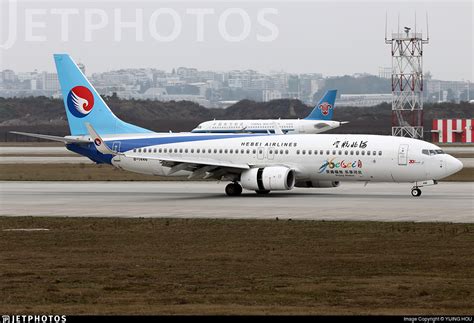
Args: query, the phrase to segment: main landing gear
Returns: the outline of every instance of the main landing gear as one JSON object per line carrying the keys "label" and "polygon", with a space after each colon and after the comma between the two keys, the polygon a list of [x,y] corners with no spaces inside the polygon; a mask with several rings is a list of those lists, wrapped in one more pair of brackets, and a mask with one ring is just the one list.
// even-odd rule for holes
{"label": "main landing gear", "polygon": [[225,189],[226,194],[229,196],[239,196],[242,192],[242,187],[239,183],[235,182],[228,184]]}
{"label": "main landing gear", "polygon": [[417,197],[419,197],[420,196],[422,192],[418,187],[413,187],[415,188],[412,188],[411,192],[412,196]]}
{"label": "main landing gear", "polygon": [[427,181],[419,182],[415,182],[415,184],[411,191],[411,195],[414,197],[418,197],[420,196],[422,192],[420,189],[420,187],[435,185],[438,183],[436,180],[429,180]]}

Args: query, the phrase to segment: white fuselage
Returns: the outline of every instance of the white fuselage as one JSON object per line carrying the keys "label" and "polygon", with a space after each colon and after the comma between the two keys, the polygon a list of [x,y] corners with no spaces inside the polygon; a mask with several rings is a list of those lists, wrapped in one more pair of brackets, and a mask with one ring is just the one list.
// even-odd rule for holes
{"label": "white fuselage", "polygon": [[[452,156],[442,153],[439,147],[424,141],[400,137],[369,135],[333,135],[329,134],[311,135],[235,135],[231,138],[221,139],[226,136],[216,135],[214,139],[200,139],[201,134],[186,134],[159,134],[142,136],[138,135],[122,137],[118,135],[111,137],[103,136],[110,147],[118,144],[130,148],[125,154],[140,155],[140,158],[117,155],[111,160],[114,166],[137,173],[167,176],[169,168],[162,165],[157,157],[179,159],[183,158],[204,162],[214,160],[238,164],[247,164],[251,167],[265,167],[279,165],[294,169],[297,182],[314,181],[364,181],[387,182],[414,182],[428,180],[439,180],[462,169],[462,163]],[[183,137],[183,142],[164,143],[170,138]],[[172,176],[190,175],[189,171],[177,171]],[[140,140],[144,141],[139,145],[132,145]]]}
{"label": "white fuselage", "polygon": [[342,123],[338,121],[326,120],[291,119],[264,119],[260,120],[219,120],[207,121],[200,124],[191,132],[196,133],[235,133],[239,132],[260,133],[275,132],[275,122],[284,133],[293,134],[315,134],[327,131],[339,127]]}

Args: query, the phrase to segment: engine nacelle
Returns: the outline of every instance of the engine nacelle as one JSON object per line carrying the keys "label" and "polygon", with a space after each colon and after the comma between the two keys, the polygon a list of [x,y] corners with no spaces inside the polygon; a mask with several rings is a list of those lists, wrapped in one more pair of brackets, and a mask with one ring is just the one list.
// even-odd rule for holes
{"label": "engine nacelle", "polygon": [[252,168],[244,171],[241,174],[240,182],[243,188],[250,190],[291,190],[295,184],[295,175],[294,171],[286,167],[280,166],[269,166],[271,167],[259,168]]}
{"label": "engine nacelle", "polygon": [[296,182],[295,186],[297,187],[312,188],[310,187],[317,188],[330,188],[337,187],[341,184],[340,183],[339,181],[313,181],[310,180],[306,181],[300,181]]}

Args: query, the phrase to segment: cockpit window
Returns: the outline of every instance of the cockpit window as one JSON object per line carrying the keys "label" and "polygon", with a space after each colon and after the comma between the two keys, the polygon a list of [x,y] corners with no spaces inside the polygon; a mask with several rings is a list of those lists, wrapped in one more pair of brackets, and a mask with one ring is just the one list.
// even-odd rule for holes
{"label": "cockpit window", "polygon": [[443,150],[439,149],[440,150],[433,150],[424,149],[422,150],[422,154],[423,154],[431,156],[441,154],[445,154]]}

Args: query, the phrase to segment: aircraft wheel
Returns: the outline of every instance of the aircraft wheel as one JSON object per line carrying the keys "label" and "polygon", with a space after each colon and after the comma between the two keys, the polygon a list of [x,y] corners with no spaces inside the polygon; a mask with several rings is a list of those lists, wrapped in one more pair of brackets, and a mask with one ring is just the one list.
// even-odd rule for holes
{"label": "aircraft wheel", "polygon": [[242,192],[242,187],[240,184],[236,183],[231,183],[226,186],[225,191],[228,196],[239,196]]}
{"label": "aircraft wheel", "polygon": [[421,194],[422,193],[420,189],[418,188],[413,188],[411,191],[412,196],[417,197],[419,197]]}
{"label": "aircraft wheel", "polygon": [[260,195],[265,195],[270,193],[270,190],[256,190],[255,192]]}

